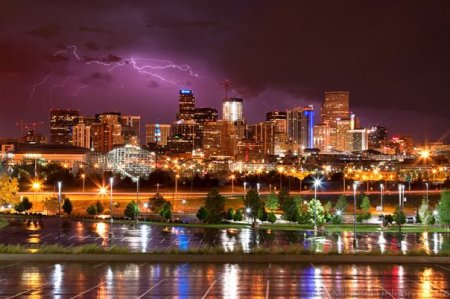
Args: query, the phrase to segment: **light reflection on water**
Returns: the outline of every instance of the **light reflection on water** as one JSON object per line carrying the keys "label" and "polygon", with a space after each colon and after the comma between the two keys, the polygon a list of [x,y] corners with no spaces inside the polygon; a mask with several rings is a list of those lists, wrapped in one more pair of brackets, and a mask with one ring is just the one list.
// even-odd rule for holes
{"label": "light reflection on water", "polygon": [[[0,230],[0,242],[14,244],[29,244],[34,250],[41,244],[61,243],[62,245],[69,246],[95,243],[106,247],[111,245],[128,246],[132,251],[141,252],[148,252],[154,250],[178,249],[184,251],[191,249],[209,247],[220,248],[226,251],[242,250],[244,252],[249,252],[256,248],[284,250],[293,247],[307,249],[326,253],[331,251],[339,253],[349,253],[354,251],[353,244],[353,232],[329,233],[320,232],[315,237],[312,231],[290,231],[243,228],[242,229],[230,228],[225,229],[151,225],[142,223],[132,224],[114,224],[114,238],[112,243],[109,237],[110,225],[108,221],[95,223],[78,221],[63,220],[61,227],[61,239],[58,238],[58,221],[47,220],[18,220],[12,225]],[[411,250],[423,250],[428,253],[433,254],[450,250],[450,233],[434,233],[429,232],[417,233],[404,233],[401,242],[398,238],[397,233],[379,232],[372,233],[358,233],[357,238],[357,251],[362,252],[378,251],[382,253],[388,251],[406,253]]]}

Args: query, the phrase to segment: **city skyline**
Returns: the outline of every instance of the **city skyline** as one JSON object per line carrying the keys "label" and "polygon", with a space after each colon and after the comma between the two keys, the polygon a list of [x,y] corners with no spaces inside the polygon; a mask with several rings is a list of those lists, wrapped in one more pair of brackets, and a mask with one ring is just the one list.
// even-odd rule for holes
{"label": "city skyline", "polygon": [[[249,123],[263,121],[266,112],[310,105],[320,108],[325,90],[350,90],[351,111],[359,115],[363,128],[379,124],[387,127],[390,132],[412,135],[419,142],[449,140],[448,109],[444,109],[450,93],[446,83],[448,79],[448,22],[446,15],[450,7],[447,2],[435,2],[432,7],[419,1],[408,2],[408,7],[400,2],[383,6],[367,3],[356,5],[291,3],[285,6],[268,2],[248,3],[187,3],[177,2],[161,5],[154,2],[137,2],[133,4],[100,1],[95,4],[68,3],[49,6],[45,1],[38,3],[4,3],[1,42],[9,45],[0,49],[0,88],[2,92],[2,104],[8,104],[8,110],[2,108],[0,137],[16,137],[20,131],[14,124],[19,121],[47,121],[50,108],[79,109],[86,115],[109,111],[120,111],[127,114],[142,116],[142,123],[171,122],[178,105],[177,91],[182,88],[193,89],[197,106],[220,109],[224,92],[219,83],[226,79],[232,80],[230,96],[244,98],[244,113]],[[29,16],[28,11],[45,12]],[[396,20],[402,11],[402,23]],[[268,16],[270,25],[263,20]]]}

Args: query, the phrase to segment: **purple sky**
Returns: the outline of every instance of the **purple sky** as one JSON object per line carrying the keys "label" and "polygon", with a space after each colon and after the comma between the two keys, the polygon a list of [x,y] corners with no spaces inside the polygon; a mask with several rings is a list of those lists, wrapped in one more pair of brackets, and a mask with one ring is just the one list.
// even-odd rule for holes
{"label": "purple sky", "polygon": [[[172,122],[175,118],[180,87],[193,89],[199,106],[211,106],[219,109],[224,91],[217,83],[229,78],[233,82],[234,94],[244,97],[245,114],[249,122],[262,121],[267,111],[311,104],[318,108],[325,90],[351,90],[350,104],[365,126],[380,124],[387,126],[390,133],[409,133],[419,140],[450,140],[450,1],[181,1],[85,1],[33,1],[7,0],[0,3],[0,136],[16,136],[21,131],[14,126],[17,121],[48,121],[48,109],[53,108],[75,108],[85,115],[108,111],[142,115],[144,122]],[[40,130],[48,134],[48,126]]]}

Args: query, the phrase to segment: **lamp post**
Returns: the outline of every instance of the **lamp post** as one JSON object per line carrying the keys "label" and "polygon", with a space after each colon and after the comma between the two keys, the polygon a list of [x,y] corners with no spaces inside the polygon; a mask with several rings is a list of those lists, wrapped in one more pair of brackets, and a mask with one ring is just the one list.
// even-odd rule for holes
{"label": "lamp post", "polygon": [[399,204],[397,220],[399,228],[399,240],[398,247],[401,248],[402,234],[401,225],[402,227],[401,218],[402,212],[403,198],[404,194],[405,186],[401,184],[400,183],[398,187],[399,197]]}
{"label": "lamp post", "polygon": [[156,185],[157,188],[156,193],[159,193],[159,188],[160,184],[158,182]]}
{"label": "lamp post", "polygon": [[320,187],[320,181],[319,179],[315,179],[314,184],[314,233],[316,236],[317,232],[317,189],[319,185]]}
{"label": "lamp post", "polygon": [[110,227],[109,238],[112,239],[113,237],[113,182],[114,178],[112,177],[110,177]]}
{"label": "lamp post", "polygon": [[427,182],[425,183],[426,187],[426,198],[428,202],[429,185],[429,183]]}
{"label": "lamp post", "polygon": [[175,205],[177,201],[178,185],[178,178],[180,177],[179,174],[176,174],[175,177],[175,194],[174,203]]}
{"label": "lamp post", "polygon": [[354,182],[353,185],[354,204],[354,235],[353,242],[353,246],[355,249],[357,245],[356,234],[356,211],[357,207],[356,202],[356,191],[358,184],[358,182]]}
{"label": "lamp post", "polygon": [[35,205],[37,202],[37,193],[40,189],[41,188],[41,184],[37,181],[35,181],[32,185],[32,187],[34,191]]}
{"label": "lamp post", "polygon": [[148,203],[144,203],[143,206],[146,212],[146,214],[144,216],[144,221],[146,221],[146,215],[148,212]]}
{"label": "lamp post", "polygon": [[61,196],[62,182],[60,181],[57,182],[58,188],[58,213],[60,219],[61,217]]}
{"label": "lamp post", "polygon": [[380,202],[381,208],[382,213],[384,211],[383,208],[383,197],[384,185],[382,184],[380,184],[380,196],[381,204]]}
{"label": "lamp post", "polygon": [[86,176],[85,174],[81,174],[82,182],[82,193],[85,193],[85,180]]}
{"label": "lamp post", "polygon": [[[136,178],[136,195],[137,205],[139,208],[140,200],[139,196],[140,190],[140,178],[138,175]],[[137,216],[138,211],[139,210],[135,209],[135,218],[137,223],[138,219],[138,214]]]}

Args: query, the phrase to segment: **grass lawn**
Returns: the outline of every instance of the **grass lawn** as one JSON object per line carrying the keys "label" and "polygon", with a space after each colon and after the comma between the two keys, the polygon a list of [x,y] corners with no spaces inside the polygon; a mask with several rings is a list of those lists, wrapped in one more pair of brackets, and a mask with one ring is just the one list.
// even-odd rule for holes
{"label": "grass lawn", "polygon": [[[450,233],[450,230],[443,227],[432,226],[424,227],[420,225],[402,225],[402,232],[407,233],[437,232]],[[261,229],[282,230],[312,230],[314,225],[308,224],[286,224],[264,224],[260,226]],[[398,232],[398,226],[394,225],[387,227],[382,227],[376,224],[357,224],[357,232],[369,233],[374,232]],[[342,232],[346,231],[353,232],[354,227],[353,224],[342,224],[338,225],[329,224],[322,226],[322,230],[329,232]]]}
{"label": "grass lawn", "polygon": [[0,219],[0,229],[4,227],[8,226],[9,222],[4,219]]}

